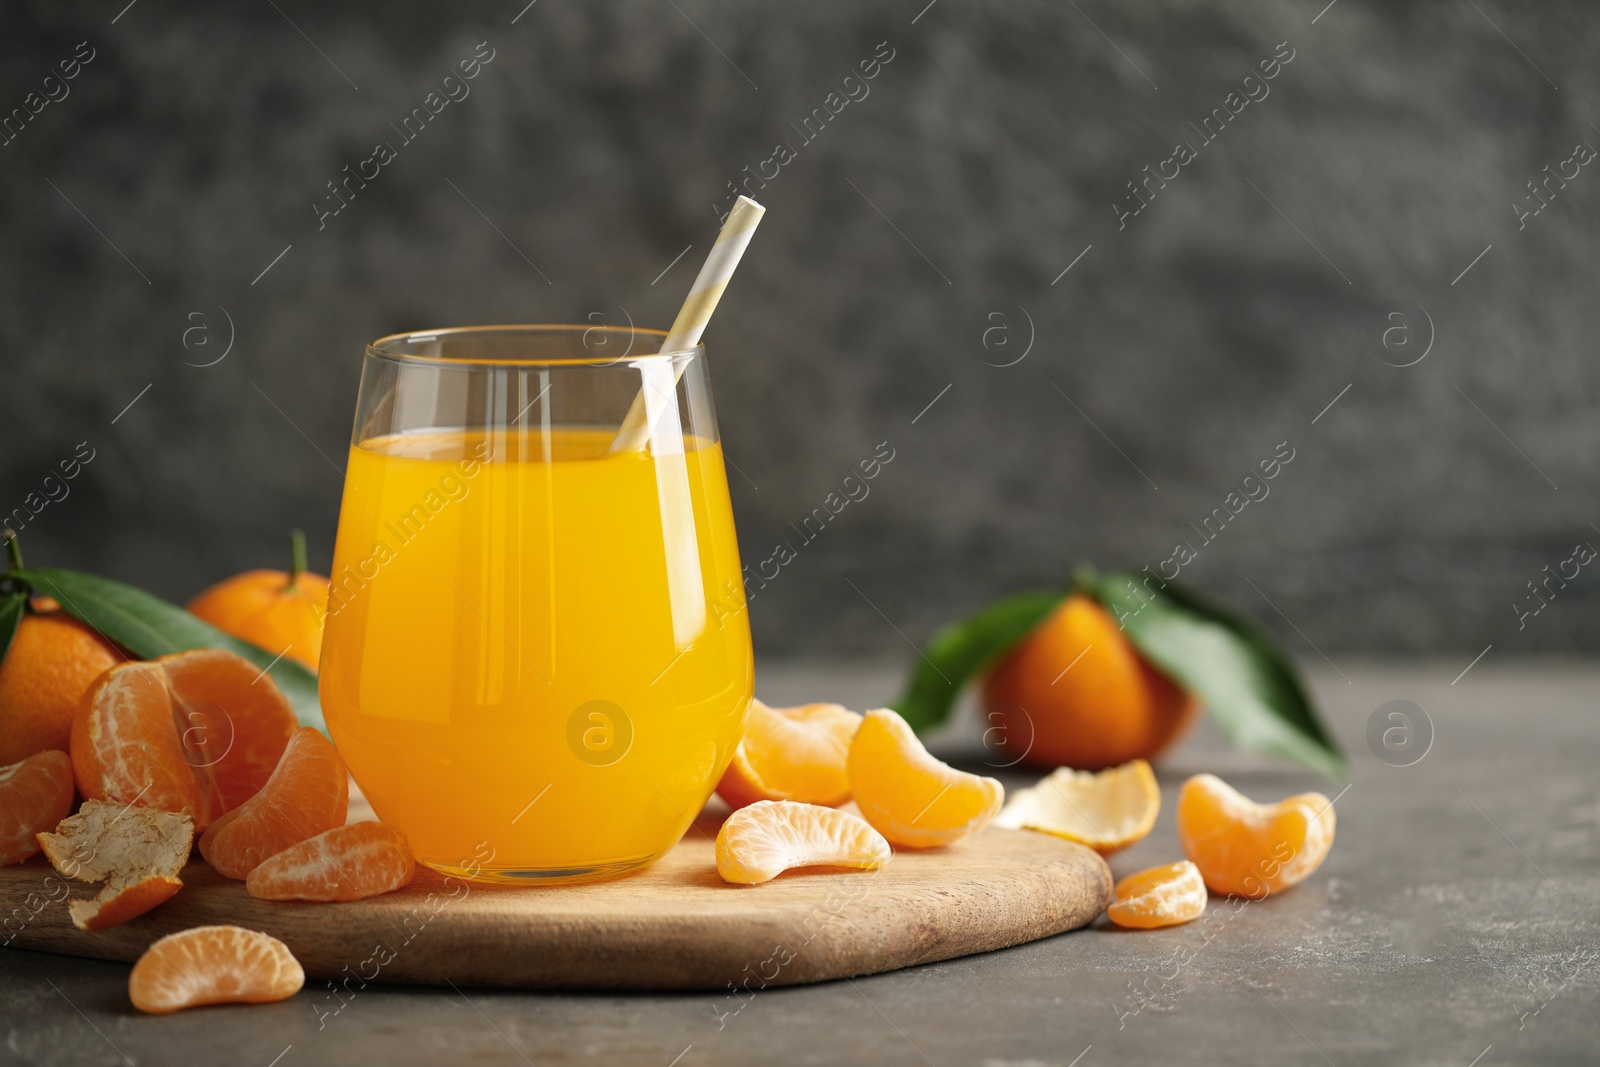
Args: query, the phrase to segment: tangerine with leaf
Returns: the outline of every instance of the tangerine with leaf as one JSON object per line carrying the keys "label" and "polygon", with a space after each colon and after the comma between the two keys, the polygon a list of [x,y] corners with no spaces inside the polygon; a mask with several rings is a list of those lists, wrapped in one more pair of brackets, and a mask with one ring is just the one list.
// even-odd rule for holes
{"label": "tangerine with leaf", "polygon": [[894,706],[917,731],[926,731],[946,721],[968,681],[981,683],[985,741],[1015,762],[1095,770],[1158,756],[1182,737],[1204,707],[1239,747],[1277,754],[1335,779],[1346,772],[1339,748],[1319,718],[1293,658],[1267,631],[1235,610],[1173,582],[1130,570],[1101,574],[1085,568],[1068,590],[1040,590],[1010,596],[938,631],[922,651],[904,695]]}
{"label": "tangerine with leaf", "polygon": [[[126,658],[111,642],[62,610],[59,604],[47,597],[32,596],[23,584],[8,576],[0,576],[0,699],[0,765],[10,765],[47,750],[67,750],[72,718],[82,697],[96,677]],[[10,572],[23,569],[18,539],[8,531],[5,537]]]}

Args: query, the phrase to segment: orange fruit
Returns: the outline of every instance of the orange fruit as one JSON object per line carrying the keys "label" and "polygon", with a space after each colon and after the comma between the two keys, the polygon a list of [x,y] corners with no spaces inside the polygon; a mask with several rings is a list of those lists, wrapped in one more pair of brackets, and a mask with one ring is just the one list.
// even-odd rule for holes
{"label": "orange fruit", "polygon": [[305,570],[303,534],[295,530],[292,537],[293,561],[290,572],[263,569],[245,572],[207,588],[188,604],[186,610],[225,632],[276,654],[281,653],[314,671],[318,670],[329,587],[328,579]]}
{"label": "orange fruit", "polygon": [[992,728],[986,732],[1001,750],[1036,764],[1094,770],[1156,756],[1178,738],[1194,718],[1199,704],[1143,658],[1122,633],[1114,616],[1088,595],[1074,593],[1000,661],[983,682],[983,704]]}
{"label": "orange fruit", "polygon": [[67,750],[73,716],[86,690],[100,674],[126,658],[118,649],[88,627],[58,609],[52,609],[41,599],[33,603],[47,609],[24,615],[0,666],[0,764],[10,764],[47,750]]}
{"label": "orange fruit", "polygon": [[345,823],[348,810],[348,773],[333,744],[312,727],[298,729],[290,739],[275,770],[257,794],[219,818],[202,835],[199,848],[203,857],[225,877],[244,880],[255,867],[283,850]]}
{"label": "orange fruit", "polygon": [[1208,897],[1203,879],[1197,867],[1189,860],[1174,863],[1141,871],[1118,881],[1114,888],[1114,900],[1107,910],[1108,917],[1119,926],[1148,929],[1180,924],[1197,918],[1204,913]]}
{"label": "orange fruit", "polygon": [[182,886],[180,875],[189,856],[193,840],[193,823],[186,815],[110,803],[87,799],[78,813],[61,821],[52,833],[39,833],[38,840],[52,866],[61,874],[79,881],[105,883],[98,895],[90,900],[76,899],[68,901],[68,912],[75,926],[84,931],[99,931],[136,918],[173,896]]}
{"label": "orange fruit", "polygon": [[885,838],[859,817],[833,808],[789,801],[759,801],[735,811],[721,826],[716,842],[716,865],[721,878],[735,884],[759,884],[770,880],[789,869],[814,866],[878,869],[890,861],[893,852]]}
{"label": "orange fruit", "polygon": [[1015,792],[995,822],[998,826],[1042,831],[1084,844],[1105,855],[1142,840],[1152,829],[1160,809],[1160,789],[1148,762],[1140,759],[1096,773],[1061,767],[1034,786]]}
{"label": "orange fruit", "polygon": [[1252,801],[1215,776],[1203,773],[1185,781],[1177,807],[1177,829],[1184,852],[1199,870],[1207,886],[1219,893],[1260,898],[1296,885],[1314,872],[1324,860],[1334,839],[1336,816],[1331,802],[1322,794],[1313,792],[1292,796],[1269,806]]}
{"label": "orange fruit", "polygon": [[129,978],[129,995],[135,1007],[145,1013],[164,1014],[192,1007],[222,1003],[260,1003],[286,999],[299,991],[304,983],[304,970],[283,942],[266,934],[226,924],[193,928],[169,935],[153,943],[133,966]]}
{"label": "orange fruit", "polygon": [[750,703],[743,735],[716,792],[735,809],[763,800],[787,800],[831,806],[842,804],[851,798],[846,764],[851,741],[862,717],[836,704],[821,703],[787,708],[771,708],[754,698]]}
{"label": "orange fruit", "polygon": [[40,850],[36,835],[53,827],[71,813],[74,791],[71,763],[66,751],[51,750],[35,754],[15,763],[0,768],[0,866],[20,862]]}
{"label": "orange fruit", "polygon": [[251,870],[245,882],[250,895],[267,900],[352,901],[379,895],[407,886],[414,876],[415,861],[407,840],[399,831],[380,822],[362,822],[341,825],[284,849]]}
{"label": "orange fruit", "polygon": [[902,717],[890,708],[868,711],[852,742],[847,762],[851,792],[865,819],[895,845],[915,848],[940,847],[983,828],[1000,810],[1005,790],[998,780],[957,770],[931,756]]}
{"label": "orange fruit", "polygon": [[297,723],[293,709],[268,675],[236,654],[221,650],[205,649],[177,653],[148,662],[126,662],[102,674],[84,695],[72,724],[70,750],[79,791],[87,797],[187,814],[202,828],[258,792],[274,769]]}

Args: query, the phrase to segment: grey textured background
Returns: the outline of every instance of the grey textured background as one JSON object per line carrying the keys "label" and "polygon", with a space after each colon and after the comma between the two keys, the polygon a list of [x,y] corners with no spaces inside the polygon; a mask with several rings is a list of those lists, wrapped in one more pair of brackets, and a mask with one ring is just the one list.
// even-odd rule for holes
{"label": "grey textured background", "polygon": [[[1077,561],[1153,565],[1283,440],[1296,460],[1182,573],[1259,614],[1300,650],[1474,653],[1600,648],[1599,576],[1585,572],[1521,630],[1512,604],[1586,538],[1598,544],[1595,295],[1600,176],[1591,165],[1520,231],[1509,204],[1541,170],[1600,140],[1595,58],[1600,18],[1592,4],[1363,0],[1157,3],[937,2],[766,4],[663,0],[468,3],[179,5],[161,0],[70,4],[8,4],[0,14],[0,110],[15,107],[84,39],[97,57],[0,152],[1,509],[12,509],[85,439],[97,457],[22,533],[30,562],[101,570],[181,599],[232,570],[277,562],[284,530],[304,525],[319,569],[328,566],[363,342],[396,330],[456,324],[568,320],[596,300],[624,308],[638,324],[667,325],[716,229],[713,204],[743,165],[755,164],[884,40],[896,57],[763,191],[767,219],[707,337],[745,557],[757,562],[884,440],[896,459],[752,604],[760,652],[910,654],[905,643],[997,593],[1060,580]],[[321,232],[311,204],[483,40],[496,51],[466,100],[451,105]],[[1111,204],[1285,40],[1296,58],[1144,211],[1119,232]],[[1426,359],[1406,369],[1381,363],[1368,338],[1390,299],[1420,303],[1437,333]],[[1015,346],[985,350],[973,323],[1010,308]]]}

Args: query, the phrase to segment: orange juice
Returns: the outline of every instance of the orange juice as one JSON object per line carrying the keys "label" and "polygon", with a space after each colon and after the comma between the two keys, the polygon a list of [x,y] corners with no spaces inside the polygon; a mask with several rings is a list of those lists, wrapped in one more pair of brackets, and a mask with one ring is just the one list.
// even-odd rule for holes
{"label": "orange juice", "polygon": [[732,754],[752,690],[751,646],[729,497],[719,444],[691,436],[648,451],[607,453],[614,429],[491,430],[410,432],[364,441],[350,449],[333,571],[319,687],[330,734],[380,818],[405,832],[419,860],[437,869],[519,881],[605,876],[647,863],[674,845],[705,802]]}

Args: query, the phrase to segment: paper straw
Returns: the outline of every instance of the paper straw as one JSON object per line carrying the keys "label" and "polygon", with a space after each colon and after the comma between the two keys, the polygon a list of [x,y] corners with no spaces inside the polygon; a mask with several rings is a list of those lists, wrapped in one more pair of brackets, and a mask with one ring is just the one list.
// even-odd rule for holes
{"label": "paper straw", "polygon": [[[702,334],[765,211],[764,207],[748,197],[740,196],[728,216],[661,348],[660,352],[677,352],[691,349],[698,345]],[[644,446],[649,436],[647,411],[642,390],[634,399],[610,448],[611,452],[636,450]],[[680,378],[687,364],[677,367],[674,381]]]}

